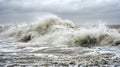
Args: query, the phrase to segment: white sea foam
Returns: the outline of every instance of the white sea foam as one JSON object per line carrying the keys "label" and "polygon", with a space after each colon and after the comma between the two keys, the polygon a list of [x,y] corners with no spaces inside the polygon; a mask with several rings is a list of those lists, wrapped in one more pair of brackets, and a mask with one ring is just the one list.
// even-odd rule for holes
{"label": "white sea foam", "polygon": [[18,41],[21,42],[34,43],[47,44],[51,44],[55,46],[86,46],[101,45],[105,45],[107,44],[112,45],[116,45],[120,44],[120,34],[118,30],[119,29],[111,29],[107,27],[107,26],[103,24],[99,24],[98,26],[81,26],[75,25],[72,21],[68,20],[63,20],[57,17],[49,17],[45,19],[40,21],[37,23],[25,24],[21,25],[5,26],[1,26],[1,31],[0,36],[4,38],[5,37],[12,37]]}
{"label": "white sea foam", "polygon": [[[0,66],[4,67],[8,66],[15,67],[13,66],[18,66],[20,67],[24,65],[24,66],[28,66],[31,65],[30,67],[36,66],[41,67],[41,65],[52,65],[56,64],[61,65],[68,65],[68,66],[72,64],[81,65],[102,65],[107,64],[111,66],[111,65],[115,65],[120,64],[120,52],[119,48],[120,40],[120,26],[113,26],[115,25],[110,26],[102,24],[96,25],[97,26],[81,25],[77,25],[75,24],[71,21],[67,20],[63,20],[59,18],[54,16],[55,17],[48,17],[42,20],[37,23],[26,24],[18,25],[1,25],[0,28]],[[85,47],[79,47],[81,46],[87,46]],[[110,46],[112,45],[117,45],[115,46]],[[73,47],[75,46],[80,46],[78,47]],[[100,46],[100,45],[104,45],[105,46]]]}

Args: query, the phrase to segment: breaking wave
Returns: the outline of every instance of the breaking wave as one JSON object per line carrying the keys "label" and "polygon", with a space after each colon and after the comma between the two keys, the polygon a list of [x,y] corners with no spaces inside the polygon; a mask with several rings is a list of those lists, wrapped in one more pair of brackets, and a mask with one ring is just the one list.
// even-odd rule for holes
{"label": "breaking wave", "polygon": [[71,21],[67,20],[63,20],[57,17],[51,17],[44,19],[37,23],[28,24],[18,25],[6,25],[0,26],[0,37],[6,38],[13,37],[15,39],[20,42],[29,43],[34,43],[47,44],[51,44],[57,46],[83,46],[85,47],[99,45],[119,45],[120,43],[120,30],[119,28],[115,29],[117,28],[113,28],[109,26],[107,26],[102,24],[94,26],[88,26],[76,25]]}

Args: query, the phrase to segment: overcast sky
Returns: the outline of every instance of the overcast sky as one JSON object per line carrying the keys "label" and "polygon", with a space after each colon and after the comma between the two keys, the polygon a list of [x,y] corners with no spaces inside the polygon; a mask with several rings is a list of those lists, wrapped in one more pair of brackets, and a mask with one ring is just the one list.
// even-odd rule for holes
{"label": "overcast sky", "polygon": [[38,19],[43,16],[51,15],[55,15],[61,18],[65,19],[69,19],[78,24],[95,24],[100,22],[107,23],[120,24],[120,0],[0,0],[0,24],[18,23],[22,23],[26,22],[28,23],[36,21]]}

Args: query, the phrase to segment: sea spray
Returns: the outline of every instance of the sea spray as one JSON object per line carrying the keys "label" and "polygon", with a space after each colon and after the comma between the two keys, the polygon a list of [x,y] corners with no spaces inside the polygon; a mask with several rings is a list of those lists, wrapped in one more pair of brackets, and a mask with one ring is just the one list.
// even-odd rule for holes
{"label": "sea spray", "polygon": [[[120,45],[119,47],[120,41],[120,26],[118,25],[108,25],[102,24],[90,26],[88,25],[77,25],[75,24],[71,21],[67,20],[63,20],[57,17],[49,17],[47,18],[42,20],[37,23],[22,24],[14,25],[1,25],[0,28],[0,67],[4,67],[8,66],[13,67],[22,67],[26,66],[33,67],[33,66],[44,67],[49,66],[47,67],[54,66],[64,66],[68,67],[72,66],[76,67],[83,66],[102,66],[106,65],[111,66],[115,66],[120,65]],[[111,46],[111,45],[115,45],[116,46]]]}
{"label": "sea spray", "polygon": [[47,44],[51,44],[55,46],[83,46],[87,47],[97,45],[119,45],[120,43],[120,34],[118,30],[119,29],[114,29],[114,28],[112,29],[107,26],[103,24],[99,24],[98,26],[85,26],[83,27],[79,25],[79,26],[74,24],[72,21],[68,20],[63,20],[57,17],[51,17],[47,18],[38,22],[38,23],[27,24],[11,26],[10,26],[5,29],[4,27],[4,31],[1,32],[1,37],[4,36],[8,37],[12,37],[19,41],[20,42],[28,43],[32,43],[35,42],[33,43]]}

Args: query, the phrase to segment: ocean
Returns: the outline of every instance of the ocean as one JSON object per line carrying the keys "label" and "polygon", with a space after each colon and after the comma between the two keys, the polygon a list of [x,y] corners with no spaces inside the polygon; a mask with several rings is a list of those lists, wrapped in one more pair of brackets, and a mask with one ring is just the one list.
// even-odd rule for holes
{"label": "ocean", "polygon": [[48,17],[50,18],[46,18],[37,23],[22,24],[10,25],[0,25],[0,67],[79,67],[90,66],[95,67],[93,66],[104,67],[116,67],[120,66],[120,26],[118,25],[107,25],[103,24],[93,25],[78,25],[69,20],[64,20],[57,17]]}

